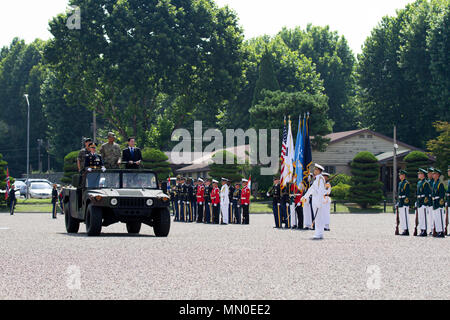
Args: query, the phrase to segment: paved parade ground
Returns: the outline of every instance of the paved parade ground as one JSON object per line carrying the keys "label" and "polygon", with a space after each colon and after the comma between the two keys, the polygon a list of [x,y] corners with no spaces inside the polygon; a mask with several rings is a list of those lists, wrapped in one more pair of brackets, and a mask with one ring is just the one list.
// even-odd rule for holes
{"label": "paved parade ground", "polygon": [[169,238],[155,238],[151,227],[143,226],[139,236],[128,236],[125,224],[117,224],[103,229],[104,233],[99,238],[87,238],[83,224],[78,235],[66,235],[63,216],[59,215],[57,220],[52,220],[49,214],[35,213],[31,214],[19,213],[14,216],[0,213],[0,299],[235,299],[450,299],[450,237],[444,239],[405,237],[394,237],[394,214],[348,214],[332,215],[332,231],[325,233],[325,241],[312,241],[312,231],[274,230],[272,216],[267,214],[251,215],[250,226],[234,225],[229,226],[173,223]]}

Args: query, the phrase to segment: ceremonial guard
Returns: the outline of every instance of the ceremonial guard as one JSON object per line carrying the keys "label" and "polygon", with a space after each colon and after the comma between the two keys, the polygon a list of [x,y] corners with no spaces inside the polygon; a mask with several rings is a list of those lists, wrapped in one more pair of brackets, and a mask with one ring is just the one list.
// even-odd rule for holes
{"label": "ceremonial guard", "polygon": [[223,178],[221,180],[222,186],[220,192],[220,204],[222,219],[221,223],[225,225],[227,225],[229,222],[229,188],[227,183],[229,179]]}
{"label": "ceremonial guard", "polygon": [[288,208],[291,222],[291,228],[293,229],[297,229],[298,225],[298,221],[296,211],[295,201],[296,185],[295,183],[291,183],[290,185],[289,183],[289,204]]}
{"label": "ceremonial guard", "polygon": [[322,173],[322,174],[326,182],[325,184],[325,188],[326,192],[324,196],[324,203],[322,207],[324,219],[324,230],[326,231],[330,231],[330,226],[331,206],[331,200],[330,196],[331,192],[331,185],[329,182],[329,173]]}
{"label": "ceremonial guard", "polygon": [[78,171],[81,172],[83,171],[85,164],[85,160],[87,156],[90,152],[89,149],[89,145],[93,142],[91,138],[85,138],[84,141],[85,147],[80,150],[77,159],[77,163]]}
{"label": "ceremonial guard", "polygon": [[106,171],[106,169],[103,162],[102,157],[96,153],[96,151],[97,147],[95,143],[90,143],[89,146],[90,153],[86,156],[85,161],[84,168],[88,171],[92,171],[92,169],[102,169],[102,171]]}
{"label": "ceremonial guard", "polygon": [[433,186],[432,193],[433,211],[433,215],[435,231],[435,237],[445,237],[444,233],[445,225],[444,221],[445,221],[444,213],[445,197],[445,189],[444,184],[440,180],[441,171],[435,168],[433,174],[434,181]]}
{"label": "ceremonial guard", "polygon": [[398,207],[399,215],[400,227],[403,231],[402,236],[409,236],[409,221],[408,217],[409,213],[410,197],[410,183],[406,180],[406,176],[407,172],[404,170],[400,170],[399,176],[400,180],[398,187]]}
{"label": "ceremonial guard", "polygon": [[211,200],[212,187],[211,184],[211,179],[208,178],[205,183],[204,191],[205,205],[205,218],[204,222],[208,224],[213,223],[213,216]]}
{"label": "ceremonial guard", "polygon": [[186,178],[182,177],[180,179],[179,195],[180,211],[180,220],[181,222],[185,222],[186,220],[186,208],[187,196],[186,191],[187,193],[187,187],[185,183],[185,179]]}
{"label": "ceremonial guard", "polygon": [[191,202],[192,204],[192,222],[198,221],[197,220],[198,213],[197,202],[197,191],[199,183],[199,181],[197,180],[191,179],[193,185],[192,190]]}
{"label": "ceremonial guard", "polygon": [[294,202],[295,210],[297,218],[297,228],[301,230],[303,229],[303,209],[301,200],[303,193],[301,190],[299,190],[297,185],[296,184],[292,184],[294,185],[294,193],[293,191],[294,197]]}
{"label": "ceremonial guard", "polygon": [[212,180],[213,186],[213,188],[211,192],[211,203],[212,207],[213,223],[215,224],[219,224],[220,222],[220,191],[218,187],[218,181],[216,180]]}
{"label": "ceremonial guard", "polygon": [[187,215],[188,219],[187,222],[193,222],[194,220],[193,201],[196,197],[196,195],[194,193],[194,189],[192,183],[193,180],[190,176],[187,180],[186,187],[186,192],[187,204],[186,202],[187,209],[186,209],[188,213]]}
{"label": "ceremonial guard", "polygon": [[421,168],[419,168],[418,174],[418,178],[416,196],[417,200],[416,205],[418,217],[419,227],[422,232],[418,235],[422,237],[427,237],[428,222],[427,219],[427,209],[431,201],[431,190],[429,182],[425,178],[427,171]]}
{"label": "ceremonial guard", "polygon": [[180,185],[180,176],[177,176],[176,181],[176,185],[172,187],[171,188],[171,197],[173,201],[174,213],[175,217],[174,221],[179,221],[180,219],[180,192],[181,194]]}
{"label": "ceremonial guard", "polygon": [[198,178],[198,183],[196,187],[196,193],[197,213],[197,223],[200,223],[204,221],[204,215],[205,207],[204,209],[205,201],[205,187],[203,184],[204,180],[202,178]]}
{"label": "ceremonial guard", "polygon": [[[304,224],[304,228],[308,230],[313,230],[313,224],[314,216],[312,202],[312,195],[308,196],[310,197],[304,199],[302,203],[303,203],[303,212]],[[308,177],[308,185],[312,185],[314,180],[314,176],[311,173]]]}
{"label": "ceremonial guard", "polygon": [[51,204],[52,202],[52,217],[53,219],[57,219],[57,212],[58,194],[57,185],[55,184],[53,184],[52,195]]}
{"label": "ceremonial guard", "polygon": [[233,223],[240,224],[241,224],[241,195],[240,184],[236,182],[232,196],[232,219],[234,219]]}
{"label": "ceremonial guard", "polygon": [[283,188],[282,186],[281,191],[281,203],[282,219],[282,223],[284,223],[286,229],[291,228],[291,224],[290,205],[290,201],[289,192],[290,184],[288,184]]}
{"label": "ceremonial guard", "polygon": [[15,191],[16,191],[14,185],[11,185],[10,189],[9,190],[8,196],[10,208],[10,215],[14,215],[14,212],[17,201]]}
{"label": "ceremonial guard", "polygon": [[[428,229],[427,231],[430,236],[433,235],[434,228],[433,209],[433,203],[431,199],[431,197],[429,202],[426,206],[427,218],[427,225]],[[430,194],[433,189],[434,180],[433,177],[434,168],[430,166],[427,170],[427,181],[429,185],[430,189]]]}
{"label": "ceremonial guard", "polygon": [[243,187],[241,192],[241,196],[242,216],[242,224],[247,225],[249,224],[249,213],[250,199],[251,191],[248,185],[248,180],[246,179],[242,179],[243,185]]}
{"label": "ceremonial guard", "polygon": [[273,201],[273,208],[272,206],[275,223],[275,228],[281,228],[282,226],[282,216],[280,205],[281,207],[281,190],[279,176],[274,176],[274,183],[272,187],[267,194],[268,197],[272,197]]}
{"label": "ceremonial guard", "polygon": [[228,210],[229,214],[229,223],[231,224],[235,223],[235,219],[233,215],[233,210],[232,206],[233,202],[233,196],[235,189],[235,187],[229,179],[228,183],[229,191],[229,206]]}
{"label": "ceremonial guard", "polygon": [[121,162],[121,151],[120,146],[116,143],[115,142],[116,137],[114,133],[110,132],[108,134],[108,142],[102,145],[100,149],[100,154],[102,157],[106,168],[109,169],[119,169]]}
{"label": "ceremonial guard", "polygon": [[314,217],[313,222],[315,233],[313,238],[314,240],[323,239],[324,227],[324,219],[322,210],[323,202],[324,197],[326,193],[325,180],[321,173],[325,170],[321,165],[315,164],[314,173],[315,178],[313,183],[306,193],[302,198],[303,203],[308,197],[312,196],[312,206]]}

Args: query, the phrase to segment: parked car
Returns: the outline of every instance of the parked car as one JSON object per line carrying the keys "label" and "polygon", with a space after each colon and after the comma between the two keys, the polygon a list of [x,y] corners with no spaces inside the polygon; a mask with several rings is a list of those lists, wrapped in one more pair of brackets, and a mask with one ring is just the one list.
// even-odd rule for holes
{"label": "parked car", "polygon": [[29,189],[29,193],[31,198],[44,199],[48,199],[52,197],[52,186],[50,183],[44,182],[31,182],[30,185]]}
{"label": "parked car", "polygon": [[22,196],[26,197],[27,191],[27,186],[24,181],[16,180],[14,184],[14,186],[16,190],[16,195],[18,190],[20,192],[20,196]]}

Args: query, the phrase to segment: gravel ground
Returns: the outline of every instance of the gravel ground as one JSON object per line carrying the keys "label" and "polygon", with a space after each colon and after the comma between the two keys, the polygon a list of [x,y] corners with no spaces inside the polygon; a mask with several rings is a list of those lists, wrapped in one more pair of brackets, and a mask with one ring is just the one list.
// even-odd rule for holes
{"label": "gravel ground", "polygon": [[151,227],[143,226],[141,236],[129,236],[123,223],[104,228],[101,238],[88,238],[85,234],[85,225],[80,226],[80,235],[66,235],[63,216],[53,221],[48,214],[18,214],[11,216],[1,213],[0,218],[0,299],[234,299],[450,299],[450,239],[394,237],[394,214],[344,214],[332,216],[332,231],[326,233],[323,241],[312,241],[312,231],[274,230],[272,215],[252,215],[250,226],[232,225],[225,226],[173,223],[169,238],[155,238]]}

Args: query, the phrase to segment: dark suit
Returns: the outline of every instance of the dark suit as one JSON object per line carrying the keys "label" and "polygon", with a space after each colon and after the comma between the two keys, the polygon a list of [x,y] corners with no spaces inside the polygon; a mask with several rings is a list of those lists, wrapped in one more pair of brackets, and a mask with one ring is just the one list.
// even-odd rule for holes
{"label": "dark suit", "polygon": [[133,163],[134,164],[129,164],[129,161],[137,162],[138,161],[142,161],[142,157],[141,150],[138,148],[134,148],[134,152],[132,153],[130,149],[131,148],[127,148],[123,150],[122,155],[122,162],[125,163],[125,168],[128,169],[138,169],[141,167],[137,164]]}

